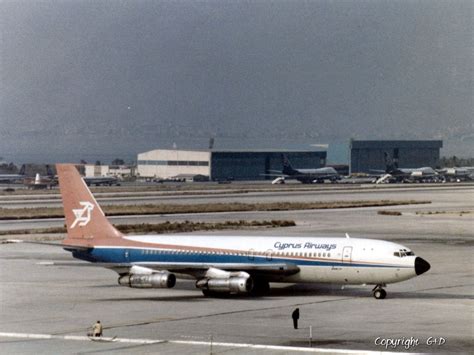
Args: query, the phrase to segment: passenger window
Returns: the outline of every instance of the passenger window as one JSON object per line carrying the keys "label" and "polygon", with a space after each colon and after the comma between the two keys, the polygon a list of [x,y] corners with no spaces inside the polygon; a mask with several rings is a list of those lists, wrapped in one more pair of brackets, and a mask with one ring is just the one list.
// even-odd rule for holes
{"label": "passenger window", "polygon": [[328,256],[328,259],[331,255],[329,252],[327,256]]}
{"label": "passenger window", "polygon": [[323,257],[326,257],[326,253],[323,253]]}

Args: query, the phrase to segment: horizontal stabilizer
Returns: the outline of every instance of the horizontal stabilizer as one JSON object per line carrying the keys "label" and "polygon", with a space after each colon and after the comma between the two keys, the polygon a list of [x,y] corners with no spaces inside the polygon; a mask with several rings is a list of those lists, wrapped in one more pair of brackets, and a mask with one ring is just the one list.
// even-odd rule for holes
{"label": "horizontal stabilizer", "polygon": [[2,242],[4,244],[9,244],[22,243],[29,244],[44,245],[58,247],[69,250],[86,250],[90,249],[90,248],[82,246],[70,245],[63,244],[51,242],[46,242],[30,241],[14,239],[10,239]]}

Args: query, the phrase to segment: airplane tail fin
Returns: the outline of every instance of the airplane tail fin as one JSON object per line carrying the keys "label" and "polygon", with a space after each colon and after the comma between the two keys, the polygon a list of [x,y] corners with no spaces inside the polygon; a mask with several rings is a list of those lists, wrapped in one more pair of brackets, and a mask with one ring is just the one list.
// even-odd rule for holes
{"label": "airplane tail fin", "polygon": [[388,152],[384,152],[384,159],[386,168],[385,171],[388,175],[396,169],[396,167],[389,153]]}
{"label": "airplane tail fin", "polygon": [[285,154],[282,154],[282,162],[283,168],[282,173],[288,175],[293,175],[297,173],[297,171],[293,169],[293,168],[288,158]]}
{"label": "airplane tail fin", "polygon": [[54,174],[50,166],[51,165],[46,165],[46,175],[49,177],[54,177]]}
{"label": "airplane tail fin", "polygon": [[93,246],[97,241],[106,239],[123,237],[122,235],[108,220],[92,194],[79,174],[75,166],[71,164],[56,164],[59,181],[60,191],[62,196],[64,212],[67,229],[67,237],[62,243],[68,245],[89,246]]}

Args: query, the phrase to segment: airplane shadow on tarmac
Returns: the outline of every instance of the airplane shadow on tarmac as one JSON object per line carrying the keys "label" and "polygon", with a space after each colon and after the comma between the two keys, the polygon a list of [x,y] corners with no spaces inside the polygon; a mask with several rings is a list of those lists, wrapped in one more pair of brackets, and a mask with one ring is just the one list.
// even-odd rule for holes
{"label": "airplane shadow on tarmac", "polygon": [[[161,295],[141,297],[122,297],[103,299],[97,301],[175,301],[173,302],[203,301],[216,298],[221,299],[234,299],[254,301],[265,300],[269,298],[290,297],[307,297],[330,296],[340,297],[363,298],[372,297],[372,286],[356,288],[357,287],[347,287],[342,290],[340,286],[323,284],[294,284],[282,287],[281,285],[270,289],[270,292],[262,296],[242,295],[223,295],[216,297],[205,297],[199,290],[194,287],[194,283],[190,282],[179,283],[171,292],[175,292],[181,290],[192,291],[196,293],[192,295],[163,295],[167,290],[161,290]],[[387,300],[394,299],[474,299],[474,295],[464,294],[433,292],[428,291],[440,290],[445,288],[442,287],[438,288],[404,292],[388,290]],[[455,287],[465,287],[470,285],[461,285]],[[113,287],[111,286],[94,286],[97,287]],[[447,286],[446,289],[453,288],[453,286]]]}

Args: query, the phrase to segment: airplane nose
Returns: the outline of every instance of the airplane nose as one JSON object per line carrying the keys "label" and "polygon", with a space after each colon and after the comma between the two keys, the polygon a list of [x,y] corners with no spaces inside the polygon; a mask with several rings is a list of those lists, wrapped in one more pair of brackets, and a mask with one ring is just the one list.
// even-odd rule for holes
{"label": "airplane nose", "polygon": [[426,272],[430,269],[430,264],[426,261],[420,257],[416,257],[415,260],[415,271],[417,275],[420,275]]}

